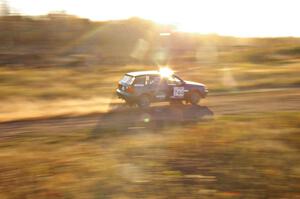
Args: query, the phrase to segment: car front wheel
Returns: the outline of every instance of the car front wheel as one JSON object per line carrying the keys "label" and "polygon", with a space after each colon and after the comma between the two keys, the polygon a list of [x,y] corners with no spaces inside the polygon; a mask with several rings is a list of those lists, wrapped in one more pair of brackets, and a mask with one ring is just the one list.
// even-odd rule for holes
{"label": "car front wheel", "polygon": [[191,104],[196,105],[200,102],[201,97],[199,93],[197,92],[192,92],[190,96],[190,99],[189,100]]}

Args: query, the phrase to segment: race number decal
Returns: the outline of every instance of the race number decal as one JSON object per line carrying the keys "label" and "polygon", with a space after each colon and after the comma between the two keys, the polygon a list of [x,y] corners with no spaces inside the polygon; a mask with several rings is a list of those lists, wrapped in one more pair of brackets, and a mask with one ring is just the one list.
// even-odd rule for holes
{"label": "race number decal", "polygon": [[183,97],[184,95],[184,87],[174,87],[173,94],[174,97]]}

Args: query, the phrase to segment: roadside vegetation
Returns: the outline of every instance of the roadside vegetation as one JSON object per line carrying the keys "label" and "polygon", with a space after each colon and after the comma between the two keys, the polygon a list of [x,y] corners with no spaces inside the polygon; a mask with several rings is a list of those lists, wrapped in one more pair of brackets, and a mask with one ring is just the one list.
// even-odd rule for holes
{"label": "roadside vegetation", "polygon": [[1,173],[0,178],[0,198],[92,198],[261,198],[295,198],[299,196],[300,166],[299,151],[300,142],[299,138],[300,120],[299,112],[277,112],[262,114],[243,114],[231,116],[222,116],[213,121],[175,125],[167,125],[159,128],[114,130],[115,125],[105,132],[92,125],[86,126],[75,126],[55,127],[52,123],[42,125],[38,128],[27,126],[26,133],[9,133],[2,135],[0,146]]}

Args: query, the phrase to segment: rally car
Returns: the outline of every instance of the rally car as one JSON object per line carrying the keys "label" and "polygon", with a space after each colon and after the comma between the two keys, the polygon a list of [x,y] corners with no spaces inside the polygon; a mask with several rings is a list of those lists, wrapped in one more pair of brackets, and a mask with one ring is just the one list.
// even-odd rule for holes
{"label": "rally car", "polygon": [[184,81],[170,70],[166,69],[167,70],[155,71],[144,71],[130,72],[124,75],[122,79],[119,81],[117,90],[116,91],[118,97],[124,99],[127,104],[133,105],[137,105],[142,108],[148,108],[152,102],[160,102],[167,101],[171,103],[180,103],[183,101],[190,103],[194,105],[198,104],[201,98],[205,98],[208,92],[207,88],[204,84],[188,81]]}

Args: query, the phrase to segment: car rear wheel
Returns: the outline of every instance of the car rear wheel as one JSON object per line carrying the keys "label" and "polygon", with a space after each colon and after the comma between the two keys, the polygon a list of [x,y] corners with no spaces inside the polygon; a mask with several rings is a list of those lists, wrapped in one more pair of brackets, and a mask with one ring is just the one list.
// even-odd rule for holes
{"label": "car rear wheel", "polygon": [[149,107],[151,102],[150,103],[150,98],[146,95],[142,95],[139,99],[137,104],[138,104],[139,107],[143,109],[148,108]]}
{"label": "car rear wheel", "polygon": [[199,93],[197,92],[192,92],[190,95],[190,99],[189,100],[191,104],[196,105],[200,102],[201,97]]}

